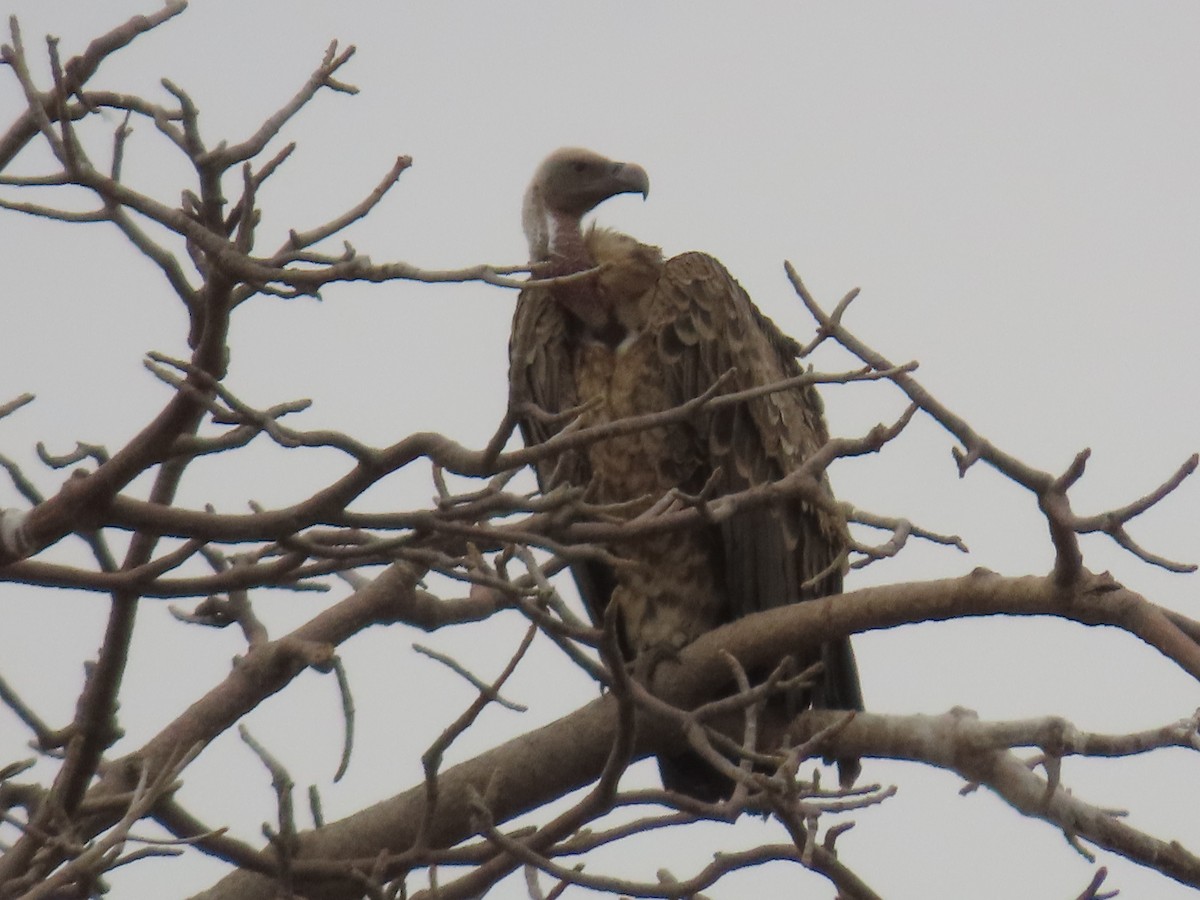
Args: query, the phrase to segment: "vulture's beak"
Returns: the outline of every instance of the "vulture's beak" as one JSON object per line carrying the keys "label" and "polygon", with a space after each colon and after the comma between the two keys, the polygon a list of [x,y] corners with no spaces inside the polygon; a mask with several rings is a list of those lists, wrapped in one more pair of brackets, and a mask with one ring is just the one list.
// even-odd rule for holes
{"label": "vulture's beak", "polygon": [[612,173],[615,188],[614,193],[640,193],[644,201],[649,195],[649,180],[648,175],[642,167],[633,163],[615,163]]}

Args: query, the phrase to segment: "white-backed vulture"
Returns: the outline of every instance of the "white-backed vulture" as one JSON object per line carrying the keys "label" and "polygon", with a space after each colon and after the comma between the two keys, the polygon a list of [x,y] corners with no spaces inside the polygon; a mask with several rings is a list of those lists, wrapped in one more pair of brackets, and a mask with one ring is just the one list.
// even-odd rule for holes
{"label": "white-backed vulture", "polygon": [[[539,275],[564,275],[604,265],[597,275],[566,286],[524,289],[517,302],[510,345],[510,398],[527,445],[541,444],[565,425],[531,413],[531,405],[551,415],[588,403],[582,424],[591,425],[672,408],[706,391],[725,371],[735,372],[725,391],[744,390],[800,374],[797,344],[778,330],[716,259],[693,251],[664,261],[660,249],[596,226],[584,231],[581,218],[604,200],[621,193],[648,194],[648,174],[638,165],[615,162],[588,150],[564,147],[549,156],[538,168],[524,200],[523,225]],[[722,523],[628,542],[607,548],[632,564],[616,568],[594,563],[574,565],[573,573],[591,617],[599,624],[609,603],[617,604],[622,647],[627,656],[675,651],[709,630],[755,611],[840,592],[843,572],[835,562],[846,543],[845,523],[798,500],[743,512]],[[694,494],[706,486],[718,496],[780,479],[828,440],[822,404],[814,388],[808,386],[769,394],[680,423],[607,439],[543,462],[535,468],[543,491],[564,483],[586,489],[590,502],[623,505],[621,515],[632,519],[673,488]],[[803,667],[821,658],[825,668],[819,686],[801,701],[826,708],[862,709],[857,667],[847,639],[796,660]],[[659,758],[665,786],[710,800],[728,793],[729,783],[695,756],[683,752]],[[857,760],[840,760],[842,783],[853,781]],[[824,571],[815,588],[803,585]]]}

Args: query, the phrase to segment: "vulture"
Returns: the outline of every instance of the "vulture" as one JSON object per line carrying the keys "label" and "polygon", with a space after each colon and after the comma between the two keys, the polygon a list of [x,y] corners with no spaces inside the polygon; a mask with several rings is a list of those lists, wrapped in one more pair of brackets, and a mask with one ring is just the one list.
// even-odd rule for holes
{"label": "vulture", "polygon": [[[536,274],[545,278],[596,269],[596,274],[555,286],[525,288],[517,300],[510,343],[510,403],[527,446],[538,445],[571,424],[570,410],[581,409],[578,428],[673,408],[708,390],[725,372],[734,372],[722,391],[741,391],[801,374],[797,345],[764,316],[720,262],[704,253],[688,252],[665,260],[659,248],[593,224],[585,230],[581,219],[606,199],[626,192],[648,196],[649,179],[642,166],[614,161],[586,149],[562,148],[541,162],[524,197],[523,224]],[[841,592],[842,568],[838,561],[847,539],[845,523],[826,511],[794,499],[742,512],[725,521],[605,547],[624,564],[576,563],[571,569],[591,619],[600,625],[607,607],[616,603],[619,644],[627,659],[668,657],[706,632],[755,611]],[[665,426],[608,438],[539,462],[534,469],[543,492],[566,484],[583,490],[588,502],[612,506],[615,516],[631,520],[673,490],[719,496],[781,479],[828,440],[821,401],[812,385],[764,395]],[[819,684],[798,700],[821,708],[863,709],[857,667],[847,638],[796,659],[801,667],[824,662]],[[711,801],[728,795],[733,785],[696,755],[684,750],[658,758],[664,787]],[[837,760],[843,785],[854,782],[858,760]]]}

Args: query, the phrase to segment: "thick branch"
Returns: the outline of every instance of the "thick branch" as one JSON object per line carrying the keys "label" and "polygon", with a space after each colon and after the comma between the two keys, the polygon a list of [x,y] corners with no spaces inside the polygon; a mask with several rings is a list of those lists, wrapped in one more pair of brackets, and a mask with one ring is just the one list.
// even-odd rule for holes
{"label": "thick branch", "polygon": [[[1200,646],[1171,627],[1159,609],[1133,593],[1092,575],[1063,602],[1062,593],[1051,578],[1008,578],[980,572],[956,579],[865,589],[829,599],[808,601],[751,616],[705,635],[679,653],[679,665],[659,666],[654,686],[661,699],[689,709],[727,689],[731,676],[723,651],[729,651],[746,669],[761,670],[787,656],[848,633],[915,622],[984,615],[1054,615],[1091,625],[1106,624],[1124,628],[1150,643],[1194,676],[1200,679]],[[469,795],[493,782],[489,806],[498,822],[543,804],[595,777],[601,769],[616,721],[616,702],[606,697],[555,723],[514,740],[439,775],[439,812],[429,828],[428,840],[451,845],[471,836]],[[302,857],[371,859],[380,851],[399,853],[410,847],[423,812],[423,785],[301,838]],[[241,900],[273,897],[271,881],[249,873],[235,873],[199,896],[209,900],[237,897]],[[663,723],[640,722],[636,755],[640,757],[679,740]],[[836,731],[834,751],[850,755],[889,755],[891,745],[862,743],[852,746],[844,731]],[[339,898],[358,896],[333,884],[307,891],[312,898]],[[1189,874],[1180,870],[1192,884],[1200,885],[1200,867]],[[534,778],[528,759],[543,760]]]}

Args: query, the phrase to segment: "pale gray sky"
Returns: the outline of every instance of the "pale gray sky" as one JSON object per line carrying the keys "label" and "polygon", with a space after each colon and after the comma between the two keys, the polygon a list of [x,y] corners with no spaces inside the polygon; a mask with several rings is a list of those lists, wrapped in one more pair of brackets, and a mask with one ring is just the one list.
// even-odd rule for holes
{"label": "pale gray sky", "polygon": [[[341,77],[363,89],[355,98],[325,92],[282,135],[301,146],[260,197],[263,250],[339,212],[370,190],[400,153],[416,159],[384,204],[348,237],[371,258],[437,266],[523,262],[519,199],[538,160],[558,145],[577,144],[644,165],[653,185],[647,203],[623,196],[600,207],[599,218],[671,253],[700,248],[719,257],[784,328],[804,339],[812,329],[781,272],[787,258],[827,304],[861,286],[848,324],[893,361],[919,359],[921,382],[997,444],[1041,468],[1058,471],[1085,445],[1094,455],[1074,500],[1081,513],[1118,506],[1151,489],[1200,445],[1195,359],[1200,275],[1200,7],[1193,2],[959,3],[324,3],[313,0],[200,0],[186,14],[107,61],[92,86],[167,98],[157,83],[165,75],[193,94],[207,139],[240,139],[298,89],[332,37],[359,49]],[[298,425],[337,428],[381,445],[422,429],[482,445],[504,410],[507,327],[515,295],[495,287],[392,285],[327,290],[324,302],[256,300],[235,317],[230,387],[259,406],[309,396],[316,404]],[[0,450],[33,465],[34,440],[63,451],[79,439],[119,446],[159,408],[167,393],[139,364],[147,349],[182,355],[182,314],[152,269],[128,252],[112,228],[44,222],[0,215],[6,315],[0,333],[0,400],[31,390],[39,401],[0,425]],[[1044,620],[988,620],[874,633],[857,640],[868,707],[883,712],[942,712],[957,704],[994,719],[1059,713],[1083,728],[1123,732],[1186,717],[1200,704],[1198,686],[1127,636]],[[959,797],[956,779],[910,766],[868,765],[865,778],[899,783],[901,792],[840,840],[845,861],[888,897],[1073,897],[1093,870],[1045,825],[1023,820],[986,794]],[[311,675],[250,719],[256,734],[281,754],[300,784],[321,783],[329,817],[341,816],[417,780],[416,754],[470,693],[407,650],[416,636],[393,629],[358,636],[343,649],[360,709],[359,751],[343,784],[329,786],[340,741],[333,685]],[[840,495],[862,507],[963,535],[973,554],[918,547],[850,579],[850,586],[956,575],[982,565],[1010,575],[1047,570],[1051,550],[1033,500],[982,467],[958,481],[945,435],[921,422],[883,456],[841,464],[832,472]],[[0,598],[4,640],[0,669],[52,723],[69,719],[84,660],[99,643],[104,599],[6,588]],[[240,647],[233,635],[191,632],[148,604],[122,710],[128,750],[158,731],[172,711],[219,679]],[[1135,810],[1132,824],[1200,851],[1196,759],[1180,752],[1102,765],[1067,763],[1064,780],[1087,801]],[[182,502],[232,510],[291,502],[343,463],[261,451],[252,471],[199,464]],[[207,750],[181,798],[217,826],[230,803],[213,788],[227,769],[239,773],[238,835],[251,839],[274,812],[267,777],[234,738]],[[533,707],[524,717],[492,711],[457,756],[566,712],[592,694],[547,650],[519,672],[510,694]],[[31,48],[48,32],[61,36],[63,55],[152,3],[9,0]],[[1146,547],[1177,559],[1200,560],[1198,489],[1190,485],[1133,529]],[[1158,573],[1093,538],[1086,561],[1157,601],[1195,616],[1196,578]],[[139,122],[125,161],[130,182],[174,203],[187,175],[151,127]],[[833,431],[853,435],[904,408],[897,391],[856,387],[825,392]],[[144,863],[114,881],[117,896],[158,896],[151,878],[186,868],[181,895],[214,879],[219,866]],[[510,647],[491,630],[465,629],[426,641],[497,672]],[[620,863],[640,878],[667,864],[681,877],[705,857],[696,840],[671,840]],[[1184,897],[1185,890],[1101,852],[1124,896]],[[826,887],[779,867],[711,893],[720,898]],[[415,507],[432,493],[424,470],[389,481],[369,499],[376,508]],[[264,596],[260,608],[275,636],[329,599]],[[13,716],[0,709],[0,761],[18,757],[25,737]],[[0,128],[22,105],[10,72],[0,69]],[[22,156],[19,172],[45,171],[41,152]],[[846,359],[829,352],[816,365],[837,369]],[[0,505],[18,502],[0,483]]]}

